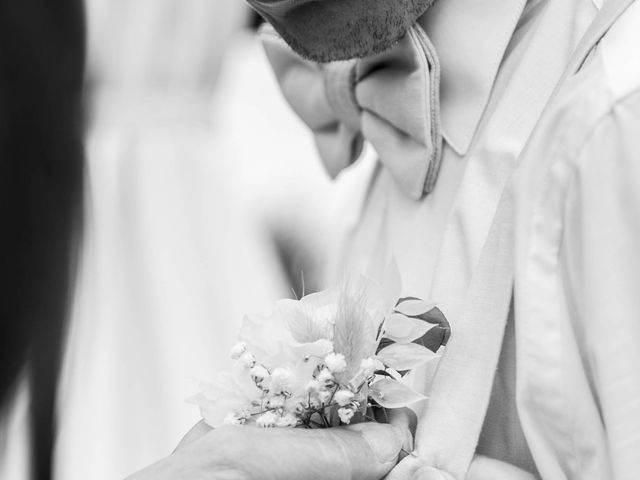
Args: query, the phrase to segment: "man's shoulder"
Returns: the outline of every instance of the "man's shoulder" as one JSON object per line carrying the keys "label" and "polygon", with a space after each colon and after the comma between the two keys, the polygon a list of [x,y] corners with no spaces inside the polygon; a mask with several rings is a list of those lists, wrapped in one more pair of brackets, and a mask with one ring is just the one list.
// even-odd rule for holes
{"label": "man's shoulder", "polygon": [[640,0],[634,0],[610,28],[594,48],[582,67],[573,77],[569,78],[563,88],[565,97],[571,98],[573,104],[581,102],[592,102],[596,93],[605,94],[608,98],[606,102],[611,109],[619,102],[624,102],[627,97],[632,95],[640,89]]}
{"label": "man's shoulder", "polygon": [[[605,137],[627,135],[630,129],[628,122],[636,123],[636,118],[640,116],[638,97],[640,93],[640,0],[635,0],[620,17],[595,47],[577,73],[565,79],[552,100],[546,107],[522,156],[515,180],[516,190],[521,204],[534,208],[526,198],[536,196],[535,192],[545,191],[547,201],[555,197],[549,192],[556,192],[563,197],[574,177],[592,165],[594,155],[588,155],[589,151],[604,143]],[[616,169],[620,160],[612,150],[602,162],[608,168]],[[633,115],[619,116],[621,110]],[[544,201],[540,193],[540,201]]]}
{"label": "man's shoulder", "polygon": [[631,97],[640,90],[640,0],[635,0],[616,21],[594,48],[578,72],[564,81],[554,101],[550,104],[546,115],[559,122],[554,129],[557,135],[564,138],[571,137],[579,143],[602,121],[621,103],[625,103]]}
{"label": "man's shoulder", "polygon": [[582,68],[561,87],[551,122],[558,143],[564,145],[556,150],[570,163],[575,163],[588,144],[593,144],[593,138],[599,135],[604,130],[602,126],[613,122],[618,124],[618,128],[626,129],[619,120],[619,110],[636,111],[639,105],[637,98],[640,93],[640,0],[635,0],[616,21],[592,51]]}
{"label": "man's shoulder", "polygon": [[530,143],[529,150],[534,150],[539,155],[569,160],[577,157],[585,144],[603,122],[613,115],[619,106],[628,104],[635,109],[634,97],[640,92],[640,0],[635,0],[595,47],[578,72],[565,80],[543,114]]}
{"label": "man's shoulder", "polygon": [[627,9],[610,29],[601,41],[597,51],[601,58],[607,82],[611,89],[613,102],[616,103],[640,90],[640,1],[636,0]]}

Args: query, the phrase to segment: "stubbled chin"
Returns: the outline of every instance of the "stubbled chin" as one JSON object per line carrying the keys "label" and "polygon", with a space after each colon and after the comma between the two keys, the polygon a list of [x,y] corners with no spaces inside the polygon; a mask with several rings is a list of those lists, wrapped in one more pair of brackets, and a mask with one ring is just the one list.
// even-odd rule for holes
{"label": "stubbled chin", "polygon": [[292,2],[283,8],[281,4],[276,8],[265,2],[250,0],[248,2],[268,20],[288,44],[301,56],[319,62],[325,62],[358,58],[381,52],[396,43],[406,32],[409,27],[432,4],[434,0],[325,0],[309,2]]}

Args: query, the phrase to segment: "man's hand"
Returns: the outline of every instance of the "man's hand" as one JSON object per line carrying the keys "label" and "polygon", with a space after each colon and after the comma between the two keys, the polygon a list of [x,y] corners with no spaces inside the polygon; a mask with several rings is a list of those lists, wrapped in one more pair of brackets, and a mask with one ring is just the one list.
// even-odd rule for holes
{"label": "man's hand", "polygon": [[319,480],[323,479],[348,480],[373,480],[382,478],[394,467],[408,435],[402,429],[389,425],[369,423],[326,429],[275,428],[265,429],[249,426],[227,426],[213,430],[201,422],[188,433],[173,454],[129,478],[129,480],[237,480],[263,479],[286,480]]}

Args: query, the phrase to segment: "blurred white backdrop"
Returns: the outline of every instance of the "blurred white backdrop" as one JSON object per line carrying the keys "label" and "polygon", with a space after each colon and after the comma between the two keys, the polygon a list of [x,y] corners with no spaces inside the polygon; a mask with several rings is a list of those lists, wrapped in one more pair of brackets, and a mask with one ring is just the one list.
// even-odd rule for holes
{"label": "blurred white backdrop", "polygon": [[330,209],[332,188],[316,157],[311,137],[286,106],[252,32],[241,27],[246,21],[247,10],[241,0],[89,0],[89,67],[91,112],[87,144],[87,200],[84,248],[59,398],[59,434],[56,453],[56,479],[65,480],[121,478],[171,452],[180,438],[200,418],[195,408],[184,401],[197,390],[197,383],[228,367],[227,353],[234,341],[244,313],[268,311],[275,299],[291,295],[268,232],[282,222],[305,234],[313,245],[324,245],[320,232]]}

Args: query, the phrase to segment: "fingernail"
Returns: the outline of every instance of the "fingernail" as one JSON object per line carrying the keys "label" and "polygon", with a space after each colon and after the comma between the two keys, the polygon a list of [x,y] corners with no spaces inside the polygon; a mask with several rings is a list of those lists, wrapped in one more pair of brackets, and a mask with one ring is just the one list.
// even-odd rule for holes
{"label": "fingernail", "polygon": [[[379,426],[382,428],[370,428],[362,431],[362,435],[369,446],[380,463],[388,463],[396,460],[401,449],[404,435],[400,429],[394,426]],[[392,428],[393,432],[390,431]]]}

